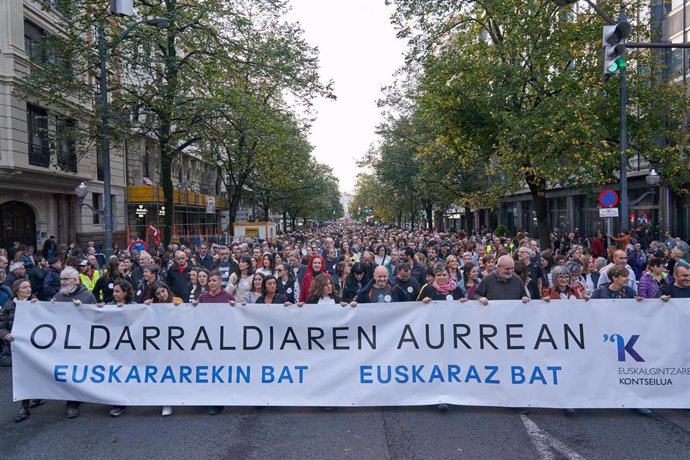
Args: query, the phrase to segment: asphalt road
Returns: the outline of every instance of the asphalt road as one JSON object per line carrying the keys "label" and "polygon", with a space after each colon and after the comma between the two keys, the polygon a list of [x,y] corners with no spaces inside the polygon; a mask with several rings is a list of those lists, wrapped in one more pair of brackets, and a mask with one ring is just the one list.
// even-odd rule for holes
{"label": "asphalt road", "polygon": [[45,459],[81,458],[96,459],[204,459],[208,458],[293,459],[317,458],[390,459],[482,458],[501,459],[690,459],[690,410],[657,410],[649,417],[622,410],[582,410],[570,417],[557,410],[533,409],[526,416],[507,408],[452,407],[444,413],[428,407],[355,408],[327,410],[316,408],[228,408],[218,416],[208,416],[206,408],[176,407],[172,417],[162,418],[158,407],[131,407],[119,418],[107,417],[109,407],[93,404],[82,404],[80,418],[66,420],[64,403],[51,401],[34,410],[27,420],[19,424],[13,422],[19,404],[11,401],[11,368],[0,368],[0,456],[4,459]]}

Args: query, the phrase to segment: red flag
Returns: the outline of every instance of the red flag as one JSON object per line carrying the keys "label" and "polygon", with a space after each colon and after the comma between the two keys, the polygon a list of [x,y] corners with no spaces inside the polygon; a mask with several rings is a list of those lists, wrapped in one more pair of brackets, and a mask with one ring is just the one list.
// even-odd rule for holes
{"label": "red flag", "polygon": [[149,227],[153,235],[154,243],[156,246],[160,246],[160,241],[159,232],[157,228],[155,226],[151,225]]}

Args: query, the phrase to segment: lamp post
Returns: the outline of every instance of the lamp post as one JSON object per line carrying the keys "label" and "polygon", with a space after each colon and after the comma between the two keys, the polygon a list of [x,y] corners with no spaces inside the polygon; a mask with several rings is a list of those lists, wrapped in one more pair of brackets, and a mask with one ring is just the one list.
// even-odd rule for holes
{"label": "lamp post", "polygon": [[[117,37],[110,43],[108,43],[103,23],[99,23],[97,27],[98,35],[98,41],[100,76],[100,88],[99,107],[101,115],[101,127],[100,131],[101,141],[101,152],[103,164],[104,199],[103,204],[104,245],[106,260],[110,257],[112,250],[113,219],[112,212],[110,159],[108,94],[107,79],[107,51],[129,37],[133,29],[142,24],[154,26],[160,29],[167,28],[170,22],[168,18],[154,18],[136,22],[130,25]],[[77,189],[82,185],[86,186],[82,183]]]}

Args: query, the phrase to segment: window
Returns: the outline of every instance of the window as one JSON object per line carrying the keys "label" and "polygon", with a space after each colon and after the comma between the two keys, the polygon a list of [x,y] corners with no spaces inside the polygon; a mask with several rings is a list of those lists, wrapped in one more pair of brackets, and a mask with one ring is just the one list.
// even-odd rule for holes
{"label": "window", "polygon": [[58,118],[56,126],[56,139],[57,161],[58,167],[64,171],[77,172],[77,161],[75,137],[76,131],[76,120],[69,118]]}
{"label": "window", "polygon": [[31,61],[39,63],[45,61],[45,36],[44,31],[31,23],[24,21],[24,30],[25,52],[27,56]]}
{"label": "window", "polygon": [[[96,210],[101,210],[101,194],[97,193],[92,193],[92,205],[95,211]],[[100,224],[100,214],[96,212],[93,212],[92,221],[94,225]]]}
{"label": "window", "polygon": [[48,138],[48,114],[47,110],[31,104],[27,104],[27,119],[28,141],[29,164],[44,167],[48,167],[50,163],[50,154]]}

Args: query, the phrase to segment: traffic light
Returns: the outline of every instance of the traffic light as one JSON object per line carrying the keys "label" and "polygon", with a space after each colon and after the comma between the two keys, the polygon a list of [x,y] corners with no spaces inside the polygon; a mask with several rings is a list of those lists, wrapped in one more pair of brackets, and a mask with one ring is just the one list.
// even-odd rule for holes
{"label": "traffic light", "polygon": [[631,26],[627,21],[623,20],[617,24],[603,27],[604,66],[604,70],[603,77],[605,82],[613,75],[617,73],[621,69],[625,68],[626,64],[624,56],[626,51],[625,40],[631,31]]}

